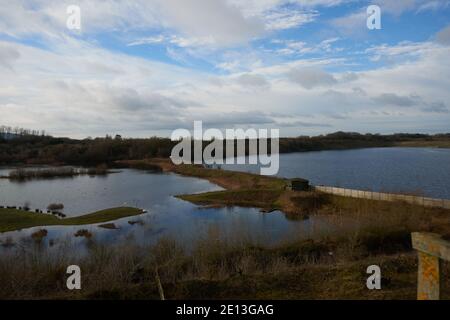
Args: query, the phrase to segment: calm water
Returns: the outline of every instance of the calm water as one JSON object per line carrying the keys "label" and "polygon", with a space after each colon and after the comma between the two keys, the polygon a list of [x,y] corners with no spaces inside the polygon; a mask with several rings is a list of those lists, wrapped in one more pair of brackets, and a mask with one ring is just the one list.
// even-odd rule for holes
{"label": "calm water", "polygon": [[[74,233],[81,228],[93,231],[95,240],[112,243],[133,239],[142,244],[151,244],[161,237],[167,236],[189,243],[204,235],[211,229],[220,228],[222,237],[232,237],[236,234],[243,235],[262,243],[271,244],[294,237],[308,237],[320,231],[333,230],[333,224],[324,217],[314,216],[304,221],[289,220],[285,215],[279,212],[263,214],[254,208],[202,208],[174,197],[174,195],[218,190],[222,189],[204,180],[184,177],[172,174],[151,174],[144,171],[126,169],[103,177],[82,176],[73,178],[28,181],[24,183],[11,182],[5,179],[0,179],[0,205],[22,206],[26,203],[33,209],[44,209],[51,203],[63,203],[65,207],[64,211],[69,217],[108,208],[126,205],[147,209],[148,213],[135,217],[125,218],[114,222],[120,230],[108,230],[100,228],[96,225],[68,227],[45,227],[49,232],[45,241],[54,240],[60,241],[67,238],[80,243],[87,242],[81,238],[74,238]],[[287,154],[279,156],[281,162],[279,176],[286,177],[303,177],[311,180],[312,184],[319,184],[369,190],[399,192],[419,192],[432,197],[450,198],[450,149],[394,148],[379,148],[342,151],[329,151]],[[10,239],[15,243],[31,240],[30,234],[41,228],[33,228],[25,230],[0,234],[0,242],[5,243],[6,239]],[[260,172],[256,166],[225,166],[226,169]],[[9,169],[0,169],[0,176],[8,174]],[[142,224],[130,225],[129,221],[141,220]],[[6,250],[3,245],[0,250]]]}
{"label": "calm water", "polygon": [[[151,174],[144,171],[125,169],[120,172],[101,177],[80,176],[73,178],[28,181],[23,183],[11,182],[5,179],[0,179],[0,204],[11,206],[23,206],[25,202],[33,209],[44,209],[51,203],[63,203],[65,207],[63,211],[70,217],[103,209],[125,205],[134,206],[146,209],[148,213],[135,217],[125,218],[114,222],[120,230],[108,230],[100,228],[96,225],[68,227],[44,227],[50,232],[45,240],[70,238],[83,243],[84,239],[74,238],[73,234],[80,229],[87,229],[92,231],[96,240],[107,242],[117,242],[132,238],[142,244],[151,244],[162,236],[167,236],[186,242],[192,241],[214,228],[220,228],[224,237],[231,237],[235,234],[244,234],[256,241],[267,243],[274,243],[299,234],[308,235],[314,228],[327,228],[326,224],[320,217],[304,221],[290,221],[280,211],[264,215],[254,208],[202,208],[174,197],[174,195],[218,190],[222,189],[204,180],[184,177],[173,174]],[[0,240],[4,243],[8,237],[15,242],[25,240],[31,241],[30,234],[43,227],[39,227],[16,232],[1,233]],[[129,225],[128,221],[141,220],[144,224]],[[0,175],[7,175],[9,169],[2,169]]]}
{"label": "calm water", "polygon": [[[309,179],[313,185],[323,185],[375,191],[396,192],[409,192],[421,194],[432,197],[450,199],[450,149],[422,148],[372,148],[370,149],[363,149],[339,151],[328,151],[284,154],[280,155],[280,165],[279,176],[289,178],[299,177]],[[259,172],[259,167],[251,165],[226,165],[222,168],[233,170],[255,172]]]}

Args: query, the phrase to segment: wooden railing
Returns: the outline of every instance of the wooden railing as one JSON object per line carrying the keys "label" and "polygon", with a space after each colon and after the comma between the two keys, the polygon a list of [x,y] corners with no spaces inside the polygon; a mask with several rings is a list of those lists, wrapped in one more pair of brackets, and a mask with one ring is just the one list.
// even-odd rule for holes
{"label": "wooden railing", "polygon": [[443,239],[439,235],[431,233],[412,233],[412,244],[414,249],[418,251],[419,264],[418,267],[418,300],[439,300],[440,296],[441,261],[444,260],[450,261],[450,242]]}

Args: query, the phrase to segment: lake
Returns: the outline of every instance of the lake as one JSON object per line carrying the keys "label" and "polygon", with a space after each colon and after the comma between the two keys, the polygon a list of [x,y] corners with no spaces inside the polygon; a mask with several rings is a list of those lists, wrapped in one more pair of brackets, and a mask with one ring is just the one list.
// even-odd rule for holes
{"label": "lake", "polygon": [[[238,234],[266,244],[272,244],[299,235],[308,236],[314,228],[322,227],[327,228],[324,219],[318,217],[303,221],[288,220],[282,212],[264,214],[255,208],[202,208],[174,197],[174,195],[222,190],[221,188],[204,180],[171,174],[155,174],[133,169],[124,169],[119,172],[97,177],[83,176],[45,180],[34,180],[23,182],[13,182],[6,179],[0,179],[0,205],[22,206],[26,203],[33,209],[44,209],[51,203],[64,203],[63,212],[69,216],[75,216],[103,209],[125,205],[146,209],[148,213],[135,217],[125,218],[114,222],[120,230],[109,230],[100,228],[96,225],[88,226],[58,226],[44,227],[49,233],[45,240],[55,239],[74,238],[73,234],[80,229],[87,229],[93,232],[96,240],[108,243],[118,242],[132,238],[140,244],[151,244],[162,237],[170,237],[185,242],[191,242],[214,229],[220,228],[222,237],[232,237]],[[0,234],[0,240],[9,238],[15,242],[25,239],[31,239],[29,235],[43,227],[38,227],[20,231]],[[7,175],[10,169],[0,169],[0,175]],[[138,221],[142,223],[131,225],[128,221]],[[81,243],[84,239],[72,239]]]}
{"label": "lake", "polygon": [[[280,154],[280,168],[278,176],[288,178],[305,178],[310,180],[313,185],[322,185],[358,189],[362,190],[398,193],[411,193],[430,197],[450,199],[450,149],[424,148],[370,148],[353,150],[309,152],[286,154]],[[259,167],[255,165],[223,165],[222,168],[232,170],[259,173]]]}
{"label": "lake", "polygon": [[[282,212],[262,213],[256,208],[205,208],[177,199],[175,195],[221,190],[221,188],[204,180],[171,174],[157,174],[125,168],[119,172],[97,177],[82,176],[22,182],[14,182],[0,178],[0,205],[19,206],[27,204],[33,209],[44,209],[51,203],[63,203],[65,207],[63,212],[69,216],[74,216],[108,208],[127,205],[146,209],[148,213],[135,217],[125,218],[114,222],[118,230],[101,229],[96,225],[67,227],[52,226],[44,228],[49,232],[45,241],[69,238],[82,244],[86,239],[76,238],[72,235],[78,230],[87,229],[93,232],[95,240],[105,243],[115,243],[132,239],[141,244],[151,244],[163,237],[170,237],[188,244],[214,230],[221,229],[220,237],[225,238],[244,235],[254,241],[265,244],[274,244],[294,238],[306,238],[323,231],[330,231],[335,227],[328,217],[314,216],[302,221],[290,220]],[[281,163],[279,177],[305,177],[315,184],[379,191],[422,193],[432,197],[450,198],[450,149],[399,148],[377,148],[341,151],[328,151],[286,154],[280,156]],[[30,234],[42,228],[38,227],[25,230],[0,234],[0,242],[10,238],[13,242],[31,241]],[[231,170],[259,172],[258,167],[246,165],[223,166]],[[10,169],[0,169],[0,175],[7,175]],[[132,225],[136,220],[141,223]]]}

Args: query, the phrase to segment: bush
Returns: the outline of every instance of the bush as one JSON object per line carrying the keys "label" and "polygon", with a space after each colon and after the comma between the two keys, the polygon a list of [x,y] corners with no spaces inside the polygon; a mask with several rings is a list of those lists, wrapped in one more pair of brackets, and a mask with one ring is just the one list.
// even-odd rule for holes
{"label": "bush", "polygon": [[47,206],[47,209],[51,211],[63,210],[64,209],[64,205],[61,203],[52,203]]}

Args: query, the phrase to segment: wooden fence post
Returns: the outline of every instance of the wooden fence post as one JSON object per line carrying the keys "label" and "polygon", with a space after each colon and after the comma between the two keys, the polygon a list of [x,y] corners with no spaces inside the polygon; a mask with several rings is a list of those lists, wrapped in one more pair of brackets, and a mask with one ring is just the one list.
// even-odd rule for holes
{"label": "wooden fence post", "polygon": [[439,258],[433,256],[419,251],[418,254],[419,265],[418,268],[418,289],[417,296],[418,300],[439,300],[440,296],[440,262]]}
{"label": "wooden fence post", "polygon": [[418,291],[417,296],[418,300],[439,300],[440,296],[440,260],[450,260],[450,242],[443,240],[439,235],[431,233],[412,233],[412,247],[418,251],[419,264],[418,267]]}

